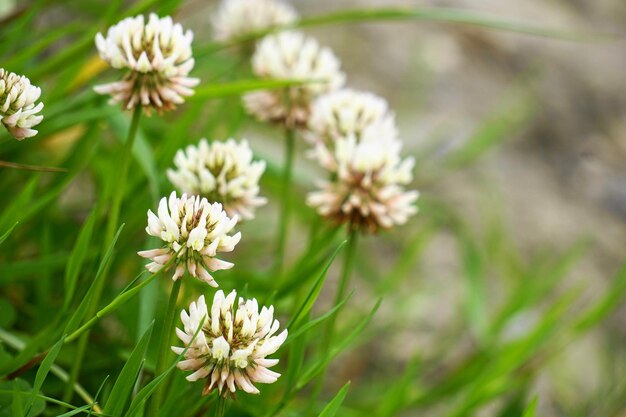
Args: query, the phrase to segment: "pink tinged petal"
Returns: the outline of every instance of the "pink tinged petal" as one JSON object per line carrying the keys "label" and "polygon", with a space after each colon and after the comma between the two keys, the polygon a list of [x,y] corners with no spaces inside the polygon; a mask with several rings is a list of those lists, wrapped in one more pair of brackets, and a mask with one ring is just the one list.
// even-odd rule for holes
{"label": "pink tinged petal", "polygon": [[177,355],[181,355],[185,350],[185,348],[181,347],[171,346],[171,350]]}
{"label": "pink tinged petal", "polygon": [[235,378],[232,372],[228,375],[228,377],[226,381],[228,387],[230,391],[234,393],[236,390],[235,382]]}
{"label": "pink tinged petal", "polygon": [[201,379],[205,378],[209,373],[209,369],[208,371],[205,367],[199,369],[193,373],[187,376],[186,379],[191,382],[194,382],[200,379]]}
{"label": "pink tinged petal", "polygon": [[262,358],[260,359],[255,359],[254,362],[259,366],[266,367],[264,368],[269,368],[274,366],[279,363],[279,359],[270,359]]}
{"label": "pink tinged petal", "polygon": [[159,272],[164,266],[155,262],[152,262],[146,265],[146,269],[153,274]]}
{"label": "pink tinged petal", "polygon": [[184,371],[193,371],[197,370],[204,365],[204,361],[200,359],[192,358],[193,359],[188,359],[179,361],[177,365],[178,368]]}
{"label": "pink tinged petal", "polygon": [[185,269],[183,264],[177,266],[174,275],[172,276],[172,280],[175,281],[179,279],[179,278],[183,276]]}
{"label": "pink tinged petal", "polygon": [[197,277],[211,286],[216,288],[220,286],[217,283],[205,268],[201,266],[199,266],[197,270]]}
{"label": "pink tinged petal", "polygon": [[233,263],[225,261],[215,258],[204,258],[204,261],[207,268],[211,271],[226,270],[231,268],[235,265]]}
{"label": "pink tinged petal", "polygon": [[153,258],[164,254],[168,252],[168,249],[162,248],[157,248],[159,249],[155,249],[142,251],[137,252],[138,255],[144,258],[152,259]]}
{"label": "pink tinged petal", "polygon": [[235,376],[235,380],[240,387],[246,392],[252,394],[259,394],[260,392],[250,381],[246,375],[242,374],[242,372],[238,370],[236,370],[234,376]]}
{"label": "pink tinged petal", "polygon": [[247,372],[248,376],[252,382],[267,383],[274,383],[280,376],[280,374],[269,370],[263,367],[257,367],[253,369],[248,367]]}

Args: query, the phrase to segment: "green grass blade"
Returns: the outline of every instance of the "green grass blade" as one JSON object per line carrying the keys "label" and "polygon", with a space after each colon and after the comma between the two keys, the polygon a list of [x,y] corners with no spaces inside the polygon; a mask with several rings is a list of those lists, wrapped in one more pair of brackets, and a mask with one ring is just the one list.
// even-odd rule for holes
{"label": "green grass blade", "polygon": [[[132,417],[136,415],[147,400],[171,372],[175,369],[176,365],[184,356],[188,349],[187,346],[176,359],[169,368],[159,375],[155,377],[152,381],[139,391],[137,395],[132,401],[128,411],[124,416],[127,417]],[[202,329],[205,318],[199,324],[198,328],[195,332],[188,346],[190,346]]]}
{"label": "green grass blade", "polygon": [[64,337],[62,337],[50,350],[43,360],[36,374],[35,380],[33,386],[33,396],[29,400],[26,407],[29,412],[32,407],[33,403],[35,399],[35,395],[38,394],[42,387],[44,382],[48,375],[64,343]]}
{"label": "green grass blade", "polygon": [[75,409],[59,415],[56,417],[68,417],[80,414],[81,413],[88,412],[93,406],[93,404],[88,404],[77,408],[75,408]]}
{"label": "green grass blade", "polygon": [[73,249],[67,263],[67,267],[65,273],[65,291],[63,309],[67,309],[72,300],[73,296],[75,292],[78,279],[81,270],[85,262],[89,248],[89,243],[91,240],[96,219],[96,209],[94,209],[87,218],[80,231]]}
{"label": "green grass blade", "polygon": [[529,404],[523,414],[522,417],[535,417],[538,400],[538,397],[534,397]]}
{"label": "green grass blade", "polygon": [[289,333],[289,335],[284,344],[286,345],[309,331],[333,316],[344,306],[354,293],[353,290],[347,297],[324,314],[317,318],[309,321],[303,325],[293,332]]}
{"label": "green grass blade", "polygon": [[345,398],[347,394],[350,384],[348,381],[340,390],[327,406],[325,407],[319,415],[319,417],[334,417],[339,409]]}
{"label": "green grass blade", "polygon": [[347,10],[320,16],[305,18],[298,22],[294,26],[305,27],[320,26],[333,24],[399,20],[415,20],[468,25],[549,38],[578,41],[583,41],[607,39],[607,35],[602,35],[576,32],[569,30],[557,29],[538,25],[533,23],[496,16],[483,14],[461,9],[438,7],[421,7],[417,8],[390,8]]}
{"label": "green grass blade", "polygon": [[340,353],[345,349],[350,346],[356,337],[360,335],[375,314],[382,303],[382,299],[379,299],[368,315],[355,326],[349,326],[354,329],[347,336],[340,340],[336,346],[335,345],[327,357],[321,357],[307,368],[303,376],[299,380],[295,390],[303,388],[307,384],[317,375]]}
{"label": "green grass blade", "polygon": [[147,348],[148,348],[152,332],[154,322],[152,322],[132,352],[129,358],[126,362],[115,383],[104,408],[104,413],[116,416],[123,415],[125,409],[134,387],[137,377],[146,357]]}
{"label": "green grass blade", "polygon": [[19,222],[15,222],[1,237],[0,235],[0,244],[2,244],[9,236],[17,226]]}
{"label": "green grass blade", "polygon": [[580,317],[574,328],[575,332],[583,332],[591,328],[596,325],[616,308],[620,306],[626,296],[626,264],[624,264],[616,277],[612,280],[609,288],[606,292],[604,297],[585,312]]}
{"label": "green grass blade", "polygon": [[240,80],[226,83],[206,85],[196,88],[194,95],[187,100],[192,101],[220,98],[228,96],[239,95],[252,91],[273,89],[277,89],[299,85],[309,82],[315,82],[313,81],[291,80],[274,80],[253,79],[249,80]]}
{"label": "green grass blade", "polygon": [[344,240],[336,249],[327,262],[326,265],[319,275],[301,306],[288,325],[287,328],[291,329],[299,324],[299,321],[311,310],[317,299],[320,293],[328,274],[328,272],[336,257],[346,243]]}
{"label": "green grass blade", "polygon": [[111,260],[115,245],[124,226],[123,223],[119,228],[100,263],[94,279],[89,289],[83,299],[74,313],[68,321],[64,331],[65,334],[72,334],[77,329],[84,318],[85,315],[94,295],[97,282],[104,279],[103,272],[106,270],[107,266]]}

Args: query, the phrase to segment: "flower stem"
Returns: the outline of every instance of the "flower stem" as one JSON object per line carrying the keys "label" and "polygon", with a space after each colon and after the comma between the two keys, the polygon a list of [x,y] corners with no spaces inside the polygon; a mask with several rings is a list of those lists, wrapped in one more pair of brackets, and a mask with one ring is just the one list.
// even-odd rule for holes
{"label": "flower stem", "polygon": [[[167,355],[170,350],[171,342],[171,337],[174,331],[176,319],[176,306],[182,282],[182,277],[174,281],[169,298],[167,312],[163,322],[160,344],[155,371],[155,376],[159,375],[165,371],[167,362]],[[157,415],[163,397],[166,381],[162,381],[164,382],[157,388],[153,398],[151,400],[148,409],[152,411],[146,415]]]}
{"label": "flower stem", "polygon": [[288,236],[288,229],[291,211],[291,201],[292,175],[295,151],[295,130],[292,128],[287,128],[285,138],[285,163],[283,173],[281,195],[282,198],[281,203],[279,225],[277,254],[275,268],[275,273],[282,273],[284,262],[285,252]]}
{"label": "flower stem", "polygon": [[224,417],[225,414],[226,398],[218,393],[218,396],[215,411],[215,417]]}
{"label": "flower stem", "polygon": [[[113,197],[109,214],[104,243],[104,248],[108,248],[114,237],[118,227],[119,218],[122,200],[125,190],[126,181],[130,163],[132,151],[139,125],[139,122],[142,110],[142,106],[138,106],[134,110],[126,141],[124,147],[120,169],[117,174],[117,181],[116,191]],[[80,338],[69,379],[64,396],[64,401],[70,402],[72,395],[72,388],[77,381],[80,370],[87,345],[89,335],[89,331],[85,331]],[[95,284],[93,301],[87,313],[88,317],[94,315],[98,307],[106,279],[102,279]],[[106,278],[108,271],[108,266],[104,273],[104,278]]]}

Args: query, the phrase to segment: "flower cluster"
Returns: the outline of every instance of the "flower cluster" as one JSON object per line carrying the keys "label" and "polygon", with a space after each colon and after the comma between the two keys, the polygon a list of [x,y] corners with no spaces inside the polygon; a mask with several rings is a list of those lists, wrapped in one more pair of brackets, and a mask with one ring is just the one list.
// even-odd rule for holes
{"label": "flower cluster", "polygon": [[237,294],[233,290],[227,297],[221,290],[216,292],[210,309],[208,309],[203,296],[191,303],[188,314],[184,309],[181,314],[183,328],[175,331],[185,347],[171,347],[179,355],[184,352],[185,359],[180,361],[177,365],[179,369],[194,372],[186,377],[188,381],[207,380],[203,392],[204,396],[216,389],[223,396],[235,392],[238,388],[249,393],[256,394],[260,391],[253,385],[257,383],[273,383],[281,375],[268,369],[278,363],[278,359],[267,359],[266,357],[276,352],[286,339],[288,332],[284,330],[276,336],[280,324],[273,316],[274,311],[273,306],[259,308],[256,299],[246,300],[239,298],[236,311],[234,305]]}
{"label": "flower cluster", "polygon": [[340,62],[330,49],[319,45],[316,40],[298,32],[282,32],[278,34],[267,36],[260,41],[252,58],[253,71],[259,78],[270,79],[302,81],[302,84],[274,90],[263,90],[250,93],[244,96],[244,104],[248,112],[256,116],[259,120],[277,123],[293,128],[306,126],[310,112],[310,106],[313,99],[320,95],[340,88],[345,83],[345,76],[340,67]]}
{"label": "flower cluster", "polygon": [[278,0],[223,0],[219,8],[213,17],[212,21],[214,29],[215,38],[220,41],[224,41],[239,38],[278,26],[285,25],[295,22],[298,17],[297,13],[290,5]]}
{"label": "flower cluster", "polygon": [[150,209],[148,213],[148,224],[146,231],[149,235],[159,238],[165,243],[162,248],[139,252],[139,256],[153,260],[145,267],[151,272],[155,273],[166,267],[175,266],[175,272],[172,279],[177,280],[187,271],[193,276],[215,287],[219,286],[208,271],[222,270],[231,268],[233,264],[216,258],[218,252],[231,252],[240,240],[242,234],[228,235],[237,223],[237,217],[229,218],[219,202],[211,204],[204,198],[183,194],[179,199],[173,191],[168,198],[161,198],[156,216]]}
{"label": "flower cluster", "polygon": [[0,121],[16,139],[20,140],[37,135],[37,130],[31,129],[42,121],[43,116],[38,114],[44,106],[42,102],[36,103],[41,94],[41,89],[32,85],[27,77],[18,75],[0,68]]}
{"label": "flower cluster", "polygon": [[379,229],[403,224],[418,211],[414,205],[418,197],[418,191],[406,191],[403,186],[412,182],[413,158],[402,159],[400,155],[402,144],[398,138],[393,114],[389,112],[387,103],[383,99],[368,93],[345,90],[328,94],[318,99],[313,106],[309,127],[310,131],[309,138],[314,144],[312,154],[323,168],[328,171],[330,180],[318,182],[319,189],[308,194],[307,203],[316,208],[319,214],[340,223],[348,223],[351,227],[373,232]]}
{"label": "flower cluster", "polygon": [[121,102],[127,110],[141,105],[148,114],[153,108],[160,112],[174,109],[179,104],[184,103],[184,97],[194,94],[192,88],[199,84],[199,79],[187,77],[194,66],[191,46],[193,35],[191,31],[184,31],[181,25],[173,22],[171,17],[160,18],[155,14],[151,14],[146,22],[143,15],[125,19],[108,29],[106,37],[98,33],[95,40],[100,57],[115,69],[124,69],[128,71],[122,80],[95,87],[97,93],[111,95],[113,102]]}
{"label": "flower cluster", "polygon": [[176,168],[167,170],[168,178],[180,191],[205,197],[210,201],[221,202],[230,217],[236,216],[240,219],[251,220],[254,216],[254,209],[266,203],[266,199],[259,196],[259,180],[265,169],[265,161],[253,161],[253,153],[246,140],[238,142],[231,138],[225,142],[214,142],[209,144],[206,139],[202,139],[197,146],[189,146],[184,150],[179,150],[174,160]]}

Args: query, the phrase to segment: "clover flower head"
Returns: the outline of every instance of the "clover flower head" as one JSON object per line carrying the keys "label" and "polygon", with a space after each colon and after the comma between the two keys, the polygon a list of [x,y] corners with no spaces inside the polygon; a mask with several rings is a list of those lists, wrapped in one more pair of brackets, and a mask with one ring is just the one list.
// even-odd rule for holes
{"label": "clover flower head", "polygon": [[41,94],[41,88],[32,85],[27,77],[18,75],[0,68],[0,121],[13,137],[20,140],[37,135],[37,130],[31,129],[42,121],[43,115],[37,114],[42,110],[44,106],[42,102],[36,103]]}
{"label": "clover flower head", "polygon": [[310,121],[309,137],[314,147],[309,154],[327,171],[329,180],[317,182],[318,189],[307,196],[307,203],[316,209],[320,215],[339,223],[347,223],[353,228],[374,232],[381,228],[388,228],[405,223],[417,210],[414,204],[419,195],[417,191],[407,191],[404,187],[412,181],[413,158],[401,159],[402,144],[399,138],[393,114],[389,110],[386,101],[371,94],[345,90],[321,96],[315,103]]}
{"label": "clover flower head", "polygon": [[255,116],[260,120],[283,124],[290,127],[305,127],[309,118],[311,102],[319,95],[339,88],[345,83],[345,75],[341,70],[339,60],[329,48],[320,46],[316,40],[298,32],[288,31],[265,37],[260,41],[252,58],[253,71],[259,77],[264,79],[301,80],[303,84],[275,90],[263,90],[250,93],[244,96],[244,105],[249,113]]}
{"label": "clover flower head", "polygon": [[147,23],[143,15],[124,19],[117,24],[109,28],[105,38],[100,32],[96,36],[95,41],[100,57],[112,67],[128,71],[122,80],[94,87],[96,92],[110,95],[113,103],[121,102],[126,109],[132,109],[137,106],[142,106],[148,115],[153,108],[160,112],[171,110],[184,102],[184,98],[193,94],[193,88],[199,83],[199,79],[187,77],[194,66],[191,46],[193,35],[190,30],[185,31],[180,24],[174,22],[170,16],[160,18],[155,14],[150,14]]}
{"label": "clover flower head", "polygon": [[282,1],[278,0],[222,0],[220,6],[212,20],[216,40],[223,41],[244,37],[244,36],[275,27],[292,23],[296,21],[298,16],[294,8]]}
{"label": "clover flower head", "polygon": [[219,252],[231,252],[242,237],[240,232],[234,235],[229,234],[237,223],[237,217],[229,218],[219,202],[211,204],[204,198],[184,194],[178,199],[176,192],[172,192],[169,198],[161,198],[156,215],[148,210],[148,225],[146,229],[147,233],[162,240],[165,244],[160,248],[138,252],[139,256],[153,260],[146,267],[150,272],[155,273],[166,267],[176,267],[172,279],[177,280],[187,271],[191,275],[215,287],[219,286],[209,272],[231,268],[234,264],[215,258]]}
{"label": "clover flower head", "polygon": [[197,146],[189,146],[184,150],[179,150],[174,158],[175,169],[169,169],[166,174],[170,180],[180,191],[190,194],[199,195],[221,203],[229,216],[247,220],[254,218],[254,208],[266,204],[266,199],[259,196],[259,180],[265,169],[265,161],[253,161],[253,152],[245,139],[240,142],[230,139],[225,142],[216,141],[209,144],[206,139],[202,139]]}
{"label": "clover flower head", "polygon": [[256,299],[246,300],[240,297],[235,311],[234,305],[237,295],[234,290],[227,296],[220,290],[215,293],[212,305],[208,309],[203,296],[191,304],[188,311],[181,311],[182,329],[176,329],[177,335],[185,347],[172,347],[173,351],[179,355],[184,352],[184,359],[176,365],[180,370],[193,372],[185,378],[190,381],[206,380],[202,395],[207,395],[214,390],[224,396],[235,393],[239,389],[252,394],[258,394],[259,390],[255,387],[254,383],[273,383],[281,375],[268,369],[278,363],[278,359],[266,358],[278,350],[288,335],[287,329],[276,335],[281,324],[274,317],[274,306],[260,308]]}

